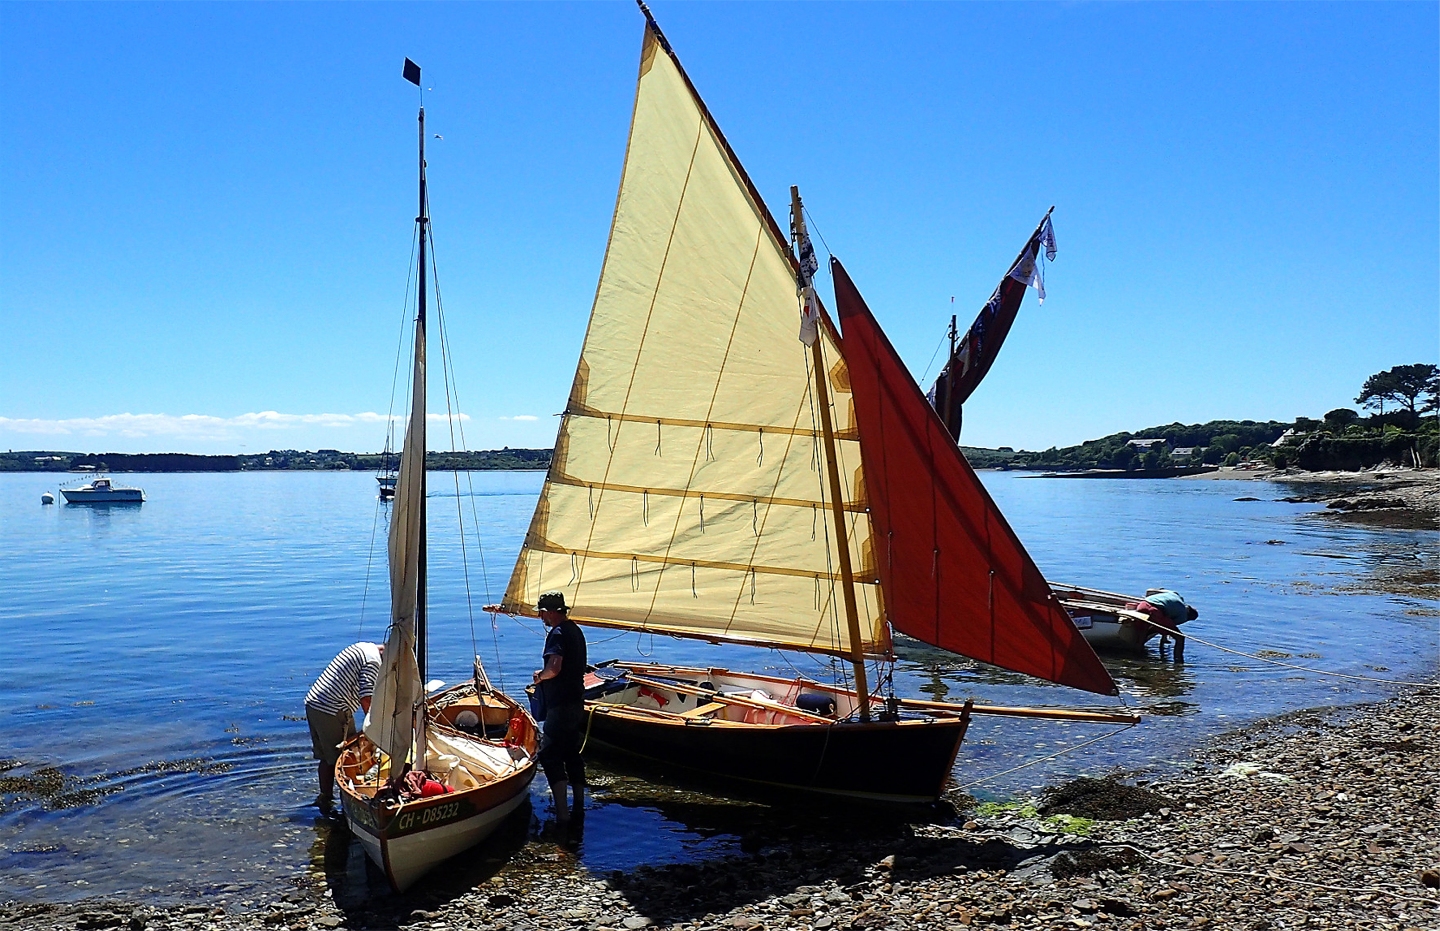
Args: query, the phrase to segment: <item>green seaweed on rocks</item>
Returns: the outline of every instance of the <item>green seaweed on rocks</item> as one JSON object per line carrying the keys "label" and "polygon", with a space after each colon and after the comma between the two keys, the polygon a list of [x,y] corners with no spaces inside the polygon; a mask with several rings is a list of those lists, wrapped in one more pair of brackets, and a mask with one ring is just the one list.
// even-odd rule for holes
{"label": "green seaweed on rocks", "polygon": [[1045,818],[1044,824],[1051,829],[1061,833],[1079,836],[1089,836],[1095,824],[1095,819],[1066,814],[1056,814]]}
{"label": "green seaweed on rocks", "polygon": [[993,817],[1006,815],[1023,818],[1038,818],[1041,812],[1031,803],[1013,802],[998,803],[994,802],[984,802],[975,807],[974,814],[984,817]]}

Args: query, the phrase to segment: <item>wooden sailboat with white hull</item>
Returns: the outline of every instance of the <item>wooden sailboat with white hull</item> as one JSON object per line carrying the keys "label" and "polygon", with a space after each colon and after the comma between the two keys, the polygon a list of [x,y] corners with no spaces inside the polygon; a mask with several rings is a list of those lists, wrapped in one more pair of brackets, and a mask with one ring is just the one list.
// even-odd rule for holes
{"label": "wooden sailboat with white hull", "polygon": [[[891,444],[909,445],[888,395],[905,389],[903,411],[935,418],[908,373],[898,389],[890,372],[858,382],[849,342],[820,311],[809,282],[814,256],[795,255],[647,10],[637,94],[619,197],[588,331],[547,479],[500,610],[533,617],[540,593],[559,588],[579,624],[797,651],[834,658],[840,681],[832,684],[716,669],[613,661],[595,668],[587,683],[587,741],[659,762],[752,783],[886,801],[929,802],[942,792],[972,714],[1016,710],[912,702],[871,692],[891,654],[891,628],[987,662],[1102,694],[1115,694],[1114,685],[957,451],[941,470],[909,455],[904,477],[884,467]],[[812,307],[807,333],[796,339],[798,306]],[[1072,714],[1090,720],[1133,723],[1131,715]],[[901,488],[906,482],[930,495],[924,508]],[[807,246],[796,194],[795,231]],[[862,359],[867,374],[880,368],[870,352]]]}
{"label": "wooden sailboat with white hull", "polygon": [[[381,669],[363,732],[344,747],[335,771],[347,823],[394,889],[404,891],[434,865],[480,842],[525,801],[536,770],[537,734],[534,722],[520,704],[490,687],[477,658],[474,679],[427,701],[425,694],[426,574],[425,471],[426,429],[426,273],[428,209],[424,153],[424,107],[419,112],[420,163],[419,256],[411,406],[396,483],[388,540],[392,619]],[[422,771],[432,777],[434,795],[399,791],[405,775]],[[405,76],[419,85],[419,68],[407,59]]]}

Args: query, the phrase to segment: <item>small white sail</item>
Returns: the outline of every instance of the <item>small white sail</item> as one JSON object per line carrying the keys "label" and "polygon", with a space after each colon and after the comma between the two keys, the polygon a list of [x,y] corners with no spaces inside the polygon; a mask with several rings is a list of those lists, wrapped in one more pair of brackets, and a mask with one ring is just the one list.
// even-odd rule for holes
{"label": "small white sail", "polygon": [[[788,248],[674,60],[647,28],[627,156],[607,251],[588,330],[549,474],[505,597],[505,611],[531,615],[543,590],[564,590],[573,618],[582,623],[850,655],[825,459],[807,347],[797,339],[797,281]],[[846,368],[832,334],[822,329],[860,615],[861,651],[888,651]]]}
{"label": "small white sail", "polygon": [[424,327],[417,321],[412,386],[412,408],[404,440],[389,533],[388,548],[392,604],[391,624],[382,665],[364,732],[383,752],[402,762],[411,758],[413,747],[423,741],[423,722],[417,719],[416,709],[424,694],[416,658],[416,621],[423,522],[424,466],[426,442],[426,351]]}

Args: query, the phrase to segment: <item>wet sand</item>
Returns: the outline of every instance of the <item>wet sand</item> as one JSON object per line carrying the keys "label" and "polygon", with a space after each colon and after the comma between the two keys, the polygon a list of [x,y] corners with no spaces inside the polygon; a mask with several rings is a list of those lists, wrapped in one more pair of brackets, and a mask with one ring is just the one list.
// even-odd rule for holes
{"label": "wet sand", "polygon": [[[409,894],[352,901],[330,884],[338,874],[304,876],[243,908],[217,909],[203,899],[170,908],[107,900],[61,905],[6,903],[0,906],[0,926],[32,928],[224,929],[443,928],[519,931],[666,928],[687,931],[734,929],[896,929],[999,925],[1042,928],[1327,928],[1432,929],[1440,926],[1440,815],[1435,774],[1440,764],[1440,691],[1410,688],[1381,704],[1287,714],[1223,736],[1197,752],[1185,777],[1147,785],[1126,779],[1080,780],[1033,798],[981,805],[964,795],[919,818],[868,813],[851,818],[823,809],[809,816],[757,806],[741,826],[740,854],[720,859],[592,875],[575,866],[572,836],[559,836],[545,811],[538,837],[514,836],[477,851],[464,883],[423,883]],[[701,804],[677,793],[674,804]]]}

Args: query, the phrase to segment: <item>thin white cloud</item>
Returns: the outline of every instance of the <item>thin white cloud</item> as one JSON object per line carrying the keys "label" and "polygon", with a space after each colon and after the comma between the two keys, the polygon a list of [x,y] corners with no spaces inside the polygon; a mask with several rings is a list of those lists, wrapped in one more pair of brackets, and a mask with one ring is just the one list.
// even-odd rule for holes
{"label": "thin white cloud", "polygon": [[526,422],[537,421],[538,417],[534,415],[515,415],[513,416],[500,416],[499,419],[503,421],[517,421]]}
{"label": "thin white cloud", "polygon": [[[281,431],[303,428],[344,428],[386,423],[387,417],[374,412],[351,414],[286,414],[273,411],[263,411],[228,417],[194,414],[181,415],[128,413],[86,418],[48,419],[0,417],[0,433],[33,436],[120,437],[132,438],[163,437],[209,440],[227,439],[252,430]],[[448,415],[432,413],[427,416],[428,422],[444,424]],[[469,422],[470,416],[462,413],[457,416],[460,421]]]}

